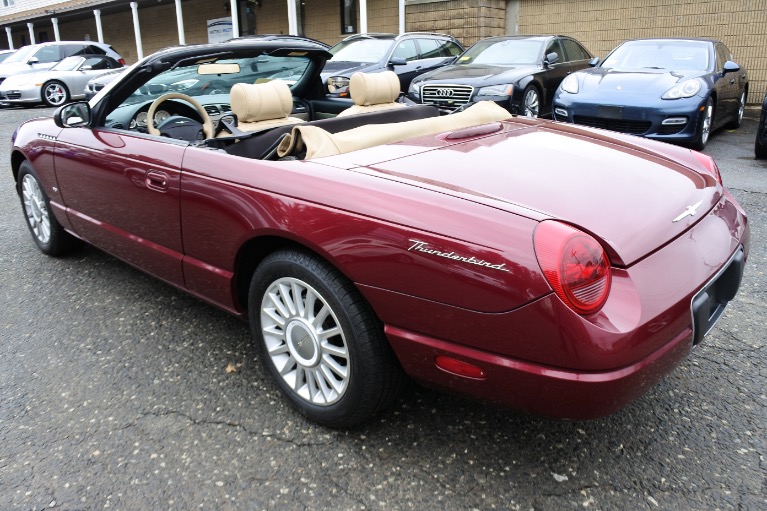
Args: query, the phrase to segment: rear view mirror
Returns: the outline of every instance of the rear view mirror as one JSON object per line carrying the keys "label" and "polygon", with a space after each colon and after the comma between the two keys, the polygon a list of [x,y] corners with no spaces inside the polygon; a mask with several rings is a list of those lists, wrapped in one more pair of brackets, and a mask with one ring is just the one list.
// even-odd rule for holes
{"label": "rear view mirror", "polygon": [[726,61],[723,67],[723,74],[729,73],[732,72],[736,72],[740,70],[740,66],[736,63],[732,61]]}
{"label": "rear view mirror", "polygon": [[589,62],[589,66],[594,67],[596,67],[599,63],[599,57],[593,57]]}
{"label": "rear view mirror", "polygon": [[389,64],[393,66],[397,66],[406,65],[407,63],[406,59],[404,58],[398,57],[394,57],[390,60]]}

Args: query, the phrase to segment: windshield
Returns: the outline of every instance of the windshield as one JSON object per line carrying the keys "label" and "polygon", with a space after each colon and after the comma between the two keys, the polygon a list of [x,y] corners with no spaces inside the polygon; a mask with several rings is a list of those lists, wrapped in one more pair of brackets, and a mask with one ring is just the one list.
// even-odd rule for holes
{"label": "windshield", "polygon": [[709,43],[701,41],[644,40],[627,42],[615,49],[605,60],[600,67],[622,70],[631,69],[657,69],[706,71],[709,67]]}
{"label": "windshield", "polygon": [[220,60],[216,61],[208,59],[203,63],[195,63],[162,72],[145,83],[132,93],[121,105],[124,106],[153,100],[166,93],[177,92],[196,97],[218,94],[228,94],[235,83],[261,83],[280,78],[291,86],[301,79],[311,60],[304,56],[283,56],[261,55],[256,57]]}
{"label": "windshield", "polygon": [[457,64],[461,65],[470,64],[485,64],[503,66],[526,64],[538,64],[544,41],[519,39],[510,39],[498,41],[481,41],[475,44],[459,57]]}
{"label": "windshield", "polygon": [[26,62],[31,55],[36,51],[37,47],[33,46],[27,46],[20,49],[13,54],[4,61],[4,63],[22,62]]}
{"label": "windshield", "polygon": [[69,71],[77,69],[85,59],[82,57],[72,56],[64,59],[52,67],[51,70],[62,71]]}
{"label": "windshield", "polygon": [[364,39],[338,43],[328,51],[334,55],[330,60],[332,62],[348,62],[375,63],[381,61],[386,55],[392,44],[392,40],[388,39]]}

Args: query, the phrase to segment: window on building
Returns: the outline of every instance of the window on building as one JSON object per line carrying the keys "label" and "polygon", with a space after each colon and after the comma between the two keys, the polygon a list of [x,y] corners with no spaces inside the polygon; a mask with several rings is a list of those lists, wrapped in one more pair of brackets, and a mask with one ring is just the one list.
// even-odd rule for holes
{"label": "window on building", "polygon": [[6,7],[11,7],[15,5],[15,0],[3,0],[3,6]]}
{"label": "window on building", "polygon": [[352,34],[357,32],[356,0],[341,0],[341,34]]}

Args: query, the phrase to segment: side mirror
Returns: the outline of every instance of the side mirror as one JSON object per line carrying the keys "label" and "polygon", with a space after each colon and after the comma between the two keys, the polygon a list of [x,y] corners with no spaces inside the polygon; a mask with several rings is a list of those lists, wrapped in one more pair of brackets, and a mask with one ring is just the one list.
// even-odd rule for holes
{"label": "side mirror", "polygon": [[39,63],[39,59],[36,57],[31,57],[27,62],[28,65],[31,65]]}
{"label": "side mirror", "polygon": [[392,57],[388,65],[397,66],[407,65],[407,62],[405,58],[398,57]]}
{"label": "side mirror", "polygon": [[90,105],[86,102],[75,102],[59,107],[54,113],[54,121],[57,126],[62,128],[79,127],[89,126],[91,119]]}
{"label": "side mirror", "polygon": [[732,72],[736,72],[740,70],[740,66],[736,63],[732,61],[726,61],[723,67],[723,74],[726,74]]}
{"label": "side mirror", "polygon": [[593,57],[589,62],[589,66],[594,67],[596,67],[599,63],[599,57]]}
{"label": "side mirror", "polygon": [[554,52],[552,52],[548,54],[547,53],[546,57],[543,62],[545,68],[556,63],[559,59],[559,55]]}

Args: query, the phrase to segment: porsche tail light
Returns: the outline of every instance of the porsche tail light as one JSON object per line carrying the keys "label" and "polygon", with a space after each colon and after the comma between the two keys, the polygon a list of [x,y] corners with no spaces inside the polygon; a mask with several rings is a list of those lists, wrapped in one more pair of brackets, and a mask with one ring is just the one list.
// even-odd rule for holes
{"label": "porsche tail light", "polygon": [[546,279],[556,294],[564,303],[578,314],[587,315],[598,312],[607,300],[611,284],[611,270],[609,260],[602,246],[591,236],[569,225],[555,221],[543,221],[537,227],[534,234],[534,242],[537,259]]}
{"label": "porsche tail light", "polygon": [[701,152],[693,151],[693,153],[696,157],[700,163],[702,163],[708,172],[716,179],[719,184],[723,186],[723,181],[719,170],[713,158],[710,156]]}

